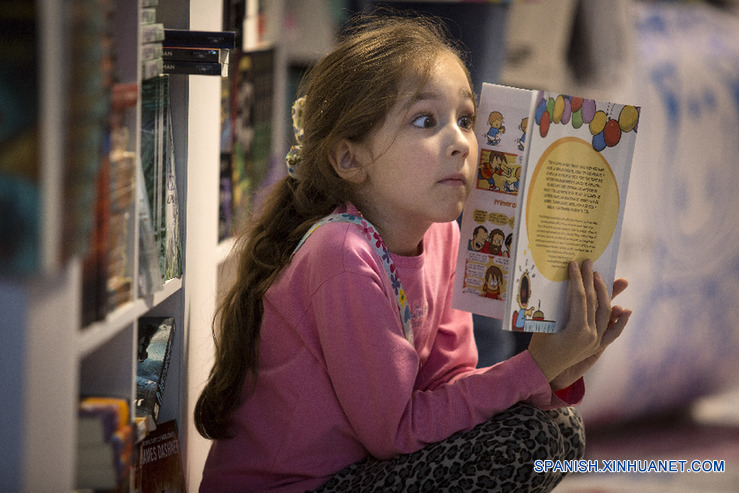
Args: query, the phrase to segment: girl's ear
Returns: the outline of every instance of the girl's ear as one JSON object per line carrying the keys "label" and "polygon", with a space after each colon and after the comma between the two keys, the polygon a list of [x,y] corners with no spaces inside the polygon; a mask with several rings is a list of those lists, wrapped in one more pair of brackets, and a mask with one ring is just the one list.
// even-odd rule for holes
{"label": "girl's ear", "polygon": [[350,141],[346,139],[342,139],[334,148],[330,154],[329,159],[336,173],[343,179],[354,184],[361,184],[366,178],[366,171],[361,156],[361,145]]}

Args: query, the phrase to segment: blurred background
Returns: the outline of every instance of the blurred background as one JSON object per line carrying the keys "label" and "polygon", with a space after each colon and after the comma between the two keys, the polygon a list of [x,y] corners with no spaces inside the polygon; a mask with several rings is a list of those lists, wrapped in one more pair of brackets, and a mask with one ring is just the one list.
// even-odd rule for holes
{"label": "blurred background", "polygon": [[[315,28],[318,18],[335,20],[333,26],[324,23],[327,49],[337,26],[351,13],[382,4],[440,15],[470,51],[469,63],[477,91],[484,80],[642,106],[616,275],[630,280],[630,287],[616,302],[635,311],[627,329],[586,377],[587,395],[580,408],[589,431],[588,459],[646,459],[725,460],[724,473],[574,475],[568,478],[556,491],[582,492],[659,491],[739,491],[739,319],[734,312],[739,304],[739,11],[739,1],[547,0],[508,2],[390,2],[313,0],[286,2],[292,23],[286,35],[300,41],[302,32]],[[525,348],[525,338],[501,332],[496,322],[477,318],[476,329],[482,364],[497,361]],[[305,67],[293,66],[294,81]]]}

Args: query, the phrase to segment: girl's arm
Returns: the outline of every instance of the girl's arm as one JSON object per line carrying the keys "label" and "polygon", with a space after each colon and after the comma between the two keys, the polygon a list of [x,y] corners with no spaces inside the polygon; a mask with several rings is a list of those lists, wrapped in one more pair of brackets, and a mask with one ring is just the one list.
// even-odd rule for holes
{"label": "girl's arm", "polygon": [[[481,372],[470,367],[472,360],[460,367],[440,365],[458,378],[430,389],[415,389],[420,363],[417,351],[403,338],[394,298],[390,298],[383,283],[384,272],[374,271],[368,264],[362,272],[345,272],[324,283],[314,295],[314,306],[323,360],[337,398],[354,432],[371,454],[380,458],[388,458],[401,453],[409,453],[446,438],[458,431],[470,429],[521,400],[545,407],[552,402],[551,388],[532,358],[526,353]],[[468,372],[459,372],[463,366]]]}

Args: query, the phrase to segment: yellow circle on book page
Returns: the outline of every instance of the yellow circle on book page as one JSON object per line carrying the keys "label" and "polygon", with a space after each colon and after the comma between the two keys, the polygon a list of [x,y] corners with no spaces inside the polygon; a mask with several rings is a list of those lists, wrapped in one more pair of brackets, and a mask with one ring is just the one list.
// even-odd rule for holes
{"label": "yellow circle on book page", "polygon": [[551,144],[541,156],[531,178],[527,197],[526,224],[530,251],[537,269],[547,279],[558,282],[568,279],[567,265],[574,260],[580,262],[586,259],[597,260],[608,246],[615,230],[619,209],[619,190],[615,177],[606,159],[587,141],[574,137],[564,137]]}

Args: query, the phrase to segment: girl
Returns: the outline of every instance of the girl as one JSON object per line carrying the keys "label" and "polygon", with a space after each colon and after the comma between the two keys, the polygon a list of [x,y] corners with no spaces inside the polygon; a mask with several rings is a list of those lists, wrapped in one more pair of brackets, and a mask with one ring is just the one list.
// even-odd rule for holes
{"label": "girl", "polygon": [[[582,456],[584,444],[582,421],[570,407],[583,397],[582,376],[625,325],[629,312],[610,305],[607,289],[589,262],[571,266],[571,321],[560,334],[533,335],[529,350],[493,367],[478,369],[470,314],[449,308],[459,236],[456,221],[476,177],[477,142],[473,131],[477,103],[461,55],[432,20],[384,17],[357,24],[335,49],[315,66],[302,86],[303,97],[295,107],[298,144],[288,156],[289,175],[277,185],[263,211],[243,241],[236,282],[221,305],[215,331],[216,361],[194,412],[199,433],[214,440],[205,467],[200,491],[360,491],[364,490],[405,491],[411,485],[439,491],[479,487],[488,490],[524,491],[549,490],[562,478],[559,474],[533,472],[536,459],[574,459]],[[614,293],[624,289],[626,281],[618,281]]]}

